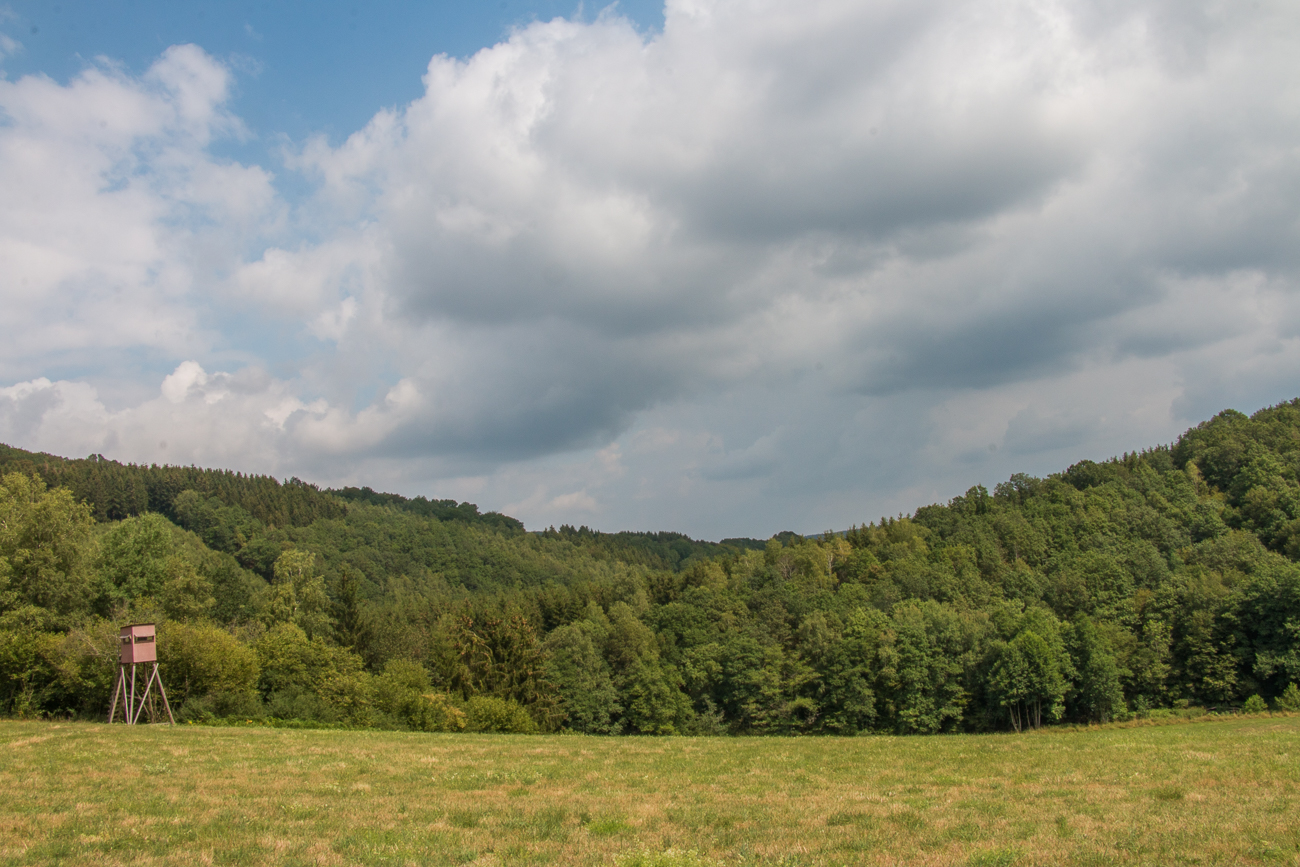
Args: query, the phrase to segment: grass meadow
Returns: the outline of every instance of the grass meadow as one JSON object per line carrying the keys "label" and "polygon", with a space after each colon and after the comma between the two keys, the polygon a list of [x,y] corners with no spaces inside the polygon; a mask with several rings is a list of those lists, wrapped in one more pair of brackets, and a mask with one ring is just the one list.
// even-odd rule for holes
{"label": "grass meadow", "polygon": [[107,725],[0,721],[0,862],[7,864],[302,864],[306,865],[533,864],[669,867],[676,865],[985,865],[1300,864],[1300,715],[1164,725],[1045,731],[1025,735],[829,738],[603,738]]}

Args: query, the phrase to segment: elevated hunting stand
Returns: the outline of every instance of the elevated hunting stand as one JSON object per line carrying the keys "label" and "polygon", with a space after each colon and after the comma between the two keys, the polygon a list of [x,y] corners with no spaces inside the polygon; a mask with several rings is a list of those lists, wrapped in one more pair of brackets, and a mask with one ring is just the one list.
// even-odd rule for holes
{"label": "elevated hunting stand", "polygon": [[[118,703],[121,698],[123,720],[127,725],[136,724],[142,712],[146,712],[150,723],[157,721],[161,716],[157,707],[159,697],[171,724],[175,724],[158,669],[155,624],[134,624],[120,630],[119,671],[108,718],[109,723],[114,722],[117,715]],[[141,692],[137,693],[137,665],[143,666],[152,665]],[[157,693],[152,692],[156,683]]]}

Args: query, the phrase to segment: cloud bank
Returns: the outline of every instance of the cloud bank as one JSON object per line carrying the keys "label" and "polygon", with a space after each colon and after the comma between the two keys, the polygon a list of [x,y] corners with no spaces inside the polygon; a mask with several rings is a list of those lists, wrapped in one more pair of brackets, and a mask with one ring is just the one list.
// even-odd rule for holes
{"label": "cloud bank", "polygon": [[[377,115],[337,148],[322,139],[287,145],[278,166],[243,165],[214,155],[213,142],[245,134],[231,107],[232,72],[197,46],[173,46],[138,80],[101,60],[66,85],[33,76],[0,85],[0,332],[0,441],[69,454],[213,464],[478,500],[537,523],[681,529],[706,537],[839,527],[956,494],[969,486],[1168,440],[1188,424],[1229,405],[1249,409],[1300,394],[1298,277],[1300,176],[1299,17],[1287,3],[784,2],[670,0],[662,33],[642,34],[617,15],[536,23],[464,61],[433,57],[420,100]],[[306,179],[310,195],[290,199],[281,192],[284,178]]]}

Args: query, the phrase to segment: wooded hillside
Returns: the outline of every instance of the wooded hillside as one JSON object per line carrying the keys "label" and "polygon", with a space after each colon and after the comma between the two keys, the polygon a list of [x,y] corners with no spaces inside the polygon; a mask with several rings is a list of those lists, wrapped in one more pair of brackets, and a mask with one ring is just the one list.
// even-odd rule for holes
{"label": "wooded hillside", "polygon": [[531,730],[565,728],[594,733],[912,733],[1033,727],[1059,721],[1103,720],[1175,706],[1300,705],[1300,399],[1247,416],[1228,410],[1166,445],[1102,462],[1083,461],[1045,479],[1019,475],[902,517],[865,523],[845,533],[701,542],[676,533],[601,533],[567,526],[530,534],[517,520],[450,500],[412,499],[359,487],[327,492],[301,481],[194,468],[125,465],[96,456],[77,461],[0,446],[0,713],[101,716],[108,707],[118,624],[157,621],[164,676],[182,718],[214,721],[230,718],[425,729]]}

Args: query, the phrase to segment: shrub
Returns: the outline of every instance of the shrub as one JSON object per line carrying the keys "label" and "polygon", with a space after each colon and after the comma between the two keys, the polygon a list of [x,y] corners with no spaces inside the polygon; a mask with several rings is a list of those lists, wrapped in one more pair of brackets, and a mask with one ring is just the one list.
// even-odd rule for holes
{"label": "shrub", "polygon": [[1255,714],[1267,711],[1267,706],[1262,697],[1256,694],[1247,699],[1242,708],[1244,713]]}
{"label": "shrub", "polygon": [[266,697],[267,711],[274,717],[342,722],[355,726],[370,726],[376,722],[373,704],[373,678],[362,669],[362,660],[349,650],[328,644],[319,637],[309,638],[302,628],[292,623],[281,623],[272,627],[258,639],[254,647],[261,669],[258,686]]}
{"label": "shrub", "polygon": [[165,622],[159,626],[160,668],[167,691],[175,705],[184,706],[190,698],[200,698],[211,693],[253,693],[260,674],[257,658],[253,650],[222,629],[213,625]]}
{"label": "shrub", "polygon": [[346,668],[331,671],[319,681],[316,692],[327,711],[325,716],[352,726],[371,727],[378,722],[373,704],[373,676],[358,668],[351,670]]}
{"label": "shrub", "polygon": [[1300,711],[1300,689],[1293,681],[1288,686],[1278,698],[1276,702],[1278,709],[1288,711]]}
{"label": "shrub", "polygon": [[465,714],[453,705],[448,696],[433,692],[427,670],[419,663],[405,658],[388,661],[383,673],[374,680],[376,706],[393,724],[419,731],[460,731],[466,728]]}
{"label": "shrub", "polygon": [[243,691],[239,692],[219,692],[198,696],[190,696],[176,711],[177,722],[195,722],[214,723],[219,719],[262,720],[267,716],[260,697],[255,691]]}
{"label": "shrub", "polygon": [[96,618],[87,621],[64,634],[51,652],[50,659],[57,671],[57,682],[52,689],[55,694],[47,700],[46,709],[55,714],[78,714],[95,717],[108,713],[116,676],[119,647],[119,626],[111,621]]}
{"label": "shrub", "polygon": [[59,635],[22,628],[12,629],[0,628],[0,713],[24,717],[38,715],[49,686],[56,678],[49,660],[53,648],[59,643]]}
{"label": "shrub", "polygon": [[491,696],[479,695],[468,700],[464,707],[466,727],[469,731],[482,732],[533,734],[538,732],[538,725],[523,707],[511,700]]}
{"label": "shrub", "polygon": [[396,707],[411,694],[419,695],[430,692],[432,688],[428,673],[424,666],[417,662],[407,659],[392,659],[385,665],[383,673],[375,679],[376,702],[383,711],[390,713],[395,712]]}
{"label": "shrub", "polygon": [[298,720],[312,722],[338,722],[338,715],[325,705],[315,693],[301,687],[290,686],[272,693],[267,698],[265,704],[266,713],[272,718],[282,720]]}
{"label": "shrub", "polygon": [[407,710],[407,723],[413,729],[423,731],[464,731],[468,724],[466,713],[452,703],[450,697],[444,694],[431,694],[420,695],[417,701],[412,703]]}
{"label": "shrub", "polygon": [[319,637],[311,638],[297,624],[281,623],[271,627],[257,640],[254,647],[261,670],[258,687],[267,694],[293,688],[305,688],[323,694],[340,691],[337,684],[331,687],[330,681],[339,678],[355,680],[362,672],[363,664],[361,659],[349,650],[329,644]]}

